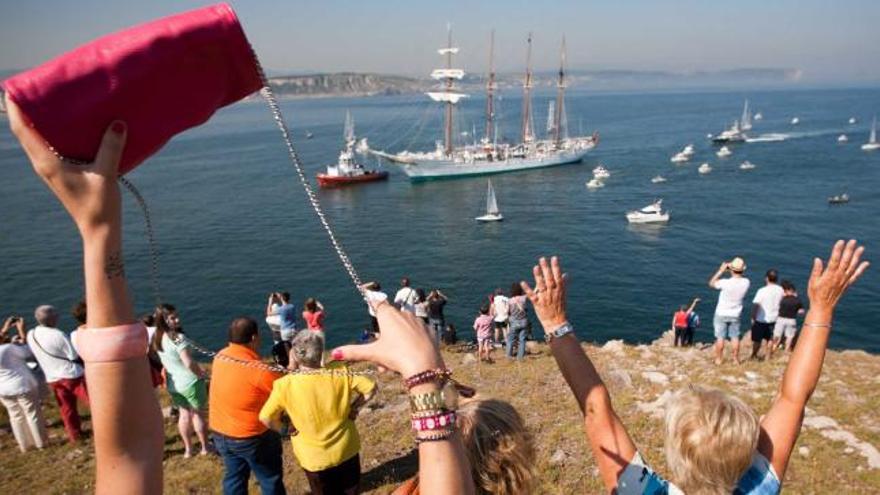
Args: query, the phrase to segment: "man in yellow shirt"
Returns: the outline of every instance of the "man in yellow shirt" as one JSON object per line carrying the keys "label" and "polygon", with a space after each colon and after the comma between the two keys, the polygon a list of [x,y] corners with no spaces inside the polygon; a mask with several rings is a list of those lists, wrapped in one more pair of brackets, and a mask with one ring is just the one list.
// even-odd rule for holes
{"label": "man in yellow shirt", "polygon": [[354,420],[360,407],[374,396],[376,385],[374,381],[362,375],[354,376],[346,374],[347,367],[340,363],[333,363],[323,368],[324,332],[300,332],[292,341],[291,357],[298,369],[318,373],[290,374],[274,382],[271,394],[259,414],[260,421],[270,428],[277,428],[281,413],[286,412],[297,432],[291,439],[294,453],[304,471],[313,494],[359,494],[360,470],[360,439]]}

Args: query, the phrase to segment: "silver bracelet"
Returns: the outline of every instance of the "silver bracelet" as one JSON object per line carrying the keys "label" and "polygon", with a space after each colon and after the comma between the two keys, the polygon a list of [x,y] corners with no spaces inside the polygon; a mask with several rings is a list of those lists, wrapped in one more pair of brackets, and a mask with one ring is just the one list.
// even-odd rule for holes
{"label": "silver bracelet", "polygon": [[825,324],[807,323],[803,323],[802,326],[807,327],[822,328],[826,328],[831,329],[832,327],[831,323]]}

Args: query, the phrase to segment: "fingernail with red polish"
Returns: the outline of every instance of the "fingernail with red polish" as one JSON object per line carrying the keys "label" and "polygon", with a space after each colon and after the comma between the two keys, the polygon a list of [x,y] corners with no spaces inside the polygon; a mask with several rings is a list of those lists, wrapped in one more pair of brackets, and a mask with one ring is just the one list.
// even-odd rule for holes
{"label": "fingernail with red polish", "polygon": [[118,134],[122,134],[126,131],[126,126],[124,122],[120,121],[116,121],[112,124],[111,128],[114,133]]}
{"label": "fingernail with red polish", "polygon": [[332,351],[331,356],[334,360],[341,360],[343,357],[343,352],[338,349],[336,349]]}

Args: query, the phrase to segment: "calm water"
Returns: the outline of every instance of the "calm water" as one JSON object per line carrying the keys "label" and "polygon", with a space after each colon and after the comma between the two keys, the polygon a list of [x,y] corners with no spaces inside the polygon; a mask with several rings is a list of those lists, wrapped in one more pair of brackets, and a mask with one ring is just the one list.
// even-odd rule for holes
{"label": "calm water", "polygon": [[[404,274],[420,287],[440,287],[450,298],[448,320],[468,330],[487,292],[528,276],[534,260],[541,254],[559,254],[571,278],[570,315],[582,337],[592,340],[622,338],[636,342],[649,341],[668,325],[674,307],[698,295],[705,301],[698,309],[708,324],[717,295],[704,284],[722,260],[744,256],[755,288],[767,268],[774,267],[804,291],[811,257],[825,254],[833,238],[854,236],[875,250],[880,244],[878,175],[880,154],[860,152],[873,113],[880,112],[880,90],[674,94],[596,94],[572,91],[568,101],[570,129],[600,130],[602,143],[582,164],[497,176],[493,180],[505,221],[492,226],[473,222],[485,205],[486,178],[411,184],[395,166],[389,182],[318,194],[364,280],[378,279],[391,294]],[[289,289],[298,305],[308,296],[318,297],[328,308],[328,334],[333,344],[353,339],[366,322],[367,314],[307,205],[266,107],[255,100],[222,111],[209,124],[181,135],[130,176],[151,204],[161,251],[164,298],[180,307],[187,333],[215,347],[223,344],[227,322],[239,313],[261,318],[268,291]],[[81,248],[72,223],[28,166],[5,125],[0,126],[0,312],[30,315],[37,304],[52,303],[66,310],[82,295]],[[377,149],[430,148],[439,132],[440,112],[415,96],[291,101],[282,105],[297,138],[309,129],[316,137],[297,144],[311,174],[337,158],[345,109],[351,109],[359,130]],[[832,345],[880,351],[880,336],[873,330],[880,313],[880,280],[875,267],[844,300],[836,319]],[[705,137],[738,116],[745,96],[764,117],[752,134],[785,133],[786,141],[738,145],[730,159],[719,160]],[[148,311],[151,299],[143,224],[133,201],[126,201],[126,258],[138,312]],[[639,229],[628,226],[623,214],[661,197],[673,216],[667,227]],[[613,172],[604,189],[588,192],[584,184],[599,161]],[[512,92],[501,103],[508,134],[514,135],[520,101]],[[465,103],[459,125],[467,130],[478,121],[483,101],[476,97]],[[677,167],[668,158],[687,143],[695,143],[698,152],[691,163]],[[853,197],[849,206],[828,207],[825,197],[845,191]],[[536,128],[543,128],[548,95],[537,95]],[[759,166],[748,173],[736,168],[746,158]],[[703,177],[695,169],[706,160],[715,170]],[[837,145],[836,136],[845,130],[852,144]],[[670,179],[666,184],[650,184],[657,173]],[[796,128],[787,123],[796,114],[802,122]],[[859,118],[857,126],[846,125],[850,115]],[[699,335],[706,340],[711,330],[705,325]]]}

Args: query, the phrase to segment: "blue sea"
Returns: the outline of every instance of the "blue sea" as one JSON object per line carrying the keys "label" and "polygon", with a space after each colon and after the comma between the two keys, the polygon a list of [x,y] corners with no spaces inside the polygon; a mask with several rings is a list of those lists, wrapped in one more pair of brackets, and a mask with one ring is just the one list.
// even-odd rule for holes
{"label": "blue sea", "polygon": [[[602,93],[573,89],[566,100],[571,133],[599,131],[602,143],[580,164],[492,177],[505,222],[483,226],[473,220],[485,207],[486,177],[411,184],[394,164],[387,182],[317,193],[339,237],[364,280],[378,280],[391,295],[404,275],[417,287],[441,289],[449,298],[447,317],[467,336],[478,309],[492,290],[529,277],[532,265],[540,255],[559,255],[570,278],[569,315],[582,338],[597,342],[620,337],[631,342],[650,342],[668,327],[675,308],[698,296],[704,325],[697,338],[709,341],[716,294],[705,284],[721,261],[744,256],[755,292],[768,268],[776,268],[805,294],[811,258],[826,255],[833,240],[852,236],[867,244],[869,260],[880,245],[880,153],[861,152],[873,114],[880,112],[880,89],[795,90],[720,92]],[[214,348],[224,345],[227,323],[236,315],[250,315],[261,322],[268,292],[287,289],[299,306],[306,297],[317,297],[327,308],[327,334],[332,345],[354,340],[368,321],[366,310],[326,238],[291,167],[267,107],[257,99],[222,110],[207,124],[182,134],[129,176],[151,205],[160,252],[163,298],[178,307],[188,335]],[[67,215],[34,174],[3,121],[0,138],[0,314],[31,315],[36,305],[50,303],[65,311],[64,327],[74,326],[66,311],[83,295],[80,240]],[[346,109],[354,114],[358,135],[367,137],[374,148],[392,151],[432,148],[440,133],[440,110],[417,95],[284,101],[282,107],[310,176],[337,159]],[[875,267],[846,295],[836,315],[832,346],[880,352],[880,337],[874,326],[880,316],[880,277]],[[130,197],[125,202],[125,250],[128,274],[139,314],[150,310],[149,259],[143,221]],[[745,97],[764,118],[756,123],[751,135],[780,135],[774,140],[737,145],[731,158],[719,160],[705,135],[719,132],[740,114]],[[661,197],[673,218],[665,227],[637,228],[628,225],[623,214]],[[504,136],[516,136],[521,102],[516,91],[506,91],[500,103]],[[484,100],[476,95],[461,106],[458,130],[481,132]],[[599,162],[612,171],[606,187],[592,192],[584,186]],[[536,128],[542,129],[550,93],[538,93],[534,100]],[[691,142],[697,154],[687,165],[673,165],[668,158]],[[830,208],[826,197],[848,191],[852,203]],[[702,177],[696,167],[708,161],[715,170]],[[752,172],[737,169],[744,159],[758,165]],[[847,133],[851,143],[838,145],[837,135]],[[669,179],[665,184],[650,183],[658,173]]]}

